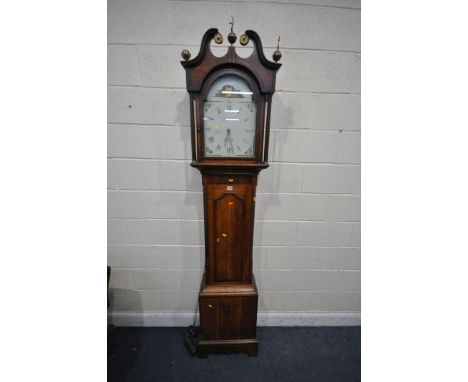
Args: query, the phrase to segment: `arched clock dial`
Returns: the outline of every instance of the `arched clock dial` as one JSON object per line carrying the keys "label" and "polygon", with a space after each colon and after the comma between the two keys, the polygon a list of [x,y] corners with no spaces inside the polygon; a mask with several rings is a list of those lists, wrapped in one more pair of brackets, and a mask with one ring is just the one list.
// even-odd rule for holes
{"label": "arched clock dial", "polygon": [[207,99],[204,104],[203,112],[205,155],[207,157],[253,157],[256,134],[256,128],[257,106],[252,97],[253,93],[247,83],[240,78],[232,75],[222,77],[213,83],[208,93]]}

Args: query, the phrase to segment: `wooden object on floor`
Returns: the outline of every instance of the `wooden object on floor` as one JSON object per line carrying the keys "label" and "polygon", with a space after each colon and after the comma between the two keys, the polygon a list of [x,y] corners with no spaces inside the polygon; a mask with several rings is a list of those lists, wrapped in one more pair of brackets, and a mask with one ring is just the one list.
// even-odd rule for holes
{"label": "wooden object on floor", "polygon": [[[242,351],[254,356],[258,351],[256,328],[258,293],[252,269],[252,256],[257,177],[259,172],[268,167],[268,155],[271,101],[275,89],[276,73],[281,65],[265,59],[260,39],[256,32],[249,30],[242,35],[243,46],[251,42],[255,50],[246,58],[238,56],[234,47],[230,46],[225,57],[216,57],[211,53],[210,44],[213,39],[219,44],[223,41],[217,29],[208,29],[203,37],[199,54],[190,61],[190,51],[181,53],[184,59],[181,63],[186,72],[187,89],[190,95],[192,166],[200,170],[202,177],[204,205],[205,257],[205,268],[199,297],[200,325],[199,335],[195,337],[188,333],[185,342],[192,354],[202,356],[212,352],[225,352]],[[233,44],[233,39],[227,39]]]}

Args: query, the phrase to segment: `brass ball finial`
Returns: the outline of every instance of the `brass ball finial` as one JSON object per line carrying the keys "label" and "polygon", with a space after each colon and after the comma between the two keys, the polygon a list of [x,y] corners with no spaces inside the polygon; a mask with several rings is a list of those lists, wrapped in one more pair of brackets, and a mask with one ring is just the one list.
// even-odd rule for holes
{"label": "brass ball finial", "polygon": [[188,49],[183,49],[181,53],[182,58],[185,60],[189,60],[191,56],[191,54]]}
{"label": "brass ball finial", "polygon": [[232,46],[233,43],[234,44],[237,39],[237,37],[235,33],[233,31],[234,19],[232,15],[231,16],[232,20],[229,24],[231,25],[231,31],[228,35],[228,40]]}
{"label": "brass ball finial", "polygon": [[249,40],[249,38],[245,33],[240,36],[240,44],[244,46],[248,44]]}
{"label": "brass ball finial", "polygon": [[217,32],[214,36],[214,39],[215,43],[220,44],[223,42],[223,37],[221,33]]}
{"label": "brass ball finial", "polygon": [[275,62],[277,62],[281,59],[282,55],[282,54],[279,49],[279,47],[280,35],[278,38],[277,50],[274,52],[272,57]]}

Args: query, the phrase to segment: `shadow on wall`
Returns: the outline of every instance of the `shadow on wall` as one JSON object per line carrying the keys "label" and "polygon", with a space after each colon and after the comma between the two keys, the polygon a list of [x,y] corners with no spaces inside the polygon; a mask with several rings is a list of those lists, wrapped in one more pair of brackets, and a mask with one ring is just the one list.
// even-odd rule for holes
{"label": "shadow on wall", "polygon": [[[281,115],[281,120],[283,121],[284,125],[276,128],[284,129],[279,132],[277,131],[274,132],[274,146],[269,148],[273,149],[269,154],[269,158],[271,162],[275,158],[281,158],[280,152],[281,153],[287,143],[288,133],[288,129],[292,122],[291,116],[292,112],[291,107],[283,102],[282,98],[277,96],[273,95],[272,105],[271,106],[275,111],[275,115]],[[276,177],[273,181],[272,189],[269,191],[274,192],[280,188],[280,176],[276,176]],[[276,124],[271,123],[272,125]]]}
{"label": "shadow on wall", "polygon": [[[190,126],[190,99],[189,95],[185,90],[184,99],[175,106],[175,124],[178,126],[182,126],[180,140],[184,147],[184,152],[187,153],[187,160],[191,161],[192,156]],[[202,188],[201,183],[201,178],[199,172],[188,164],[184,167],[185,175],[185,179],[187,179],[187,188],[183,191],[201,191]]]}
{"label": "shadow on wall", "polygon": [[[137,290],[114,288],[109,288],[109,296],[110,304],[109,313],[111,313],[108,323],[112,324],[116,326],[121,326],[120,322],[115,320],[115,319],[112,315],[113,312],[125,313],[125,311],[132,312],[142,312],[143,310],[141,298],[140,294]],[[124,311],[120,311],[119,306],[125,309]],[[111,276],[112,279],[112,273]]]}
{"label": "shadow on wall", "polygon": [[[193,255],[199,256],[199,262],[201,269],[198,283],[197,284],[197,292],[200,284],[203,273],[205,255],[204,246],[204,230],[203,221],[204,217],[203,198],[203,189],[201,179],[201,175],[198,170],[193,168],[187,163],[184,170],[186,179],[188,179],[188,183],[187,190],[197,191],[186,193],[184,205],[189,206],[195,206],[197,219],[199,220],[199,225],[198,244],[202,246],[203,250],[197,250]],[[192,155],[190,123],[190,96],[186,91],[183,100],[175,106],[176,113],[175,120],[175,124],[184,126],[181,130],[181,141],[184,145],[184,152],[188,152],[188,158],[191,162]],[[184,271],[194,267],[185,256],[183,266]],[[198,303],[198,295],[194,295],[193,300],[193,312],[196,308]],[[193,291],[194,286],[189,288],[187,283],[185,293],[188,297]],[[181,235],[187,234],[182,228]],[[183,306],[183,310],[186,310],[186,306]],[[185,277],[186,281],[189,278]]]}
{"label": "shadow on wall", "polygon": [[[254,237],[254,245],[261,242],[265,243],[263,239],[265,234],[265,216],[272,201],[270,194],[278,191],[281,187],[281,168],[274,165],[274,160],[277,156],[276,154],[278,138],[280,137],[281,141],[281,145],[286,144],[287,138],[287,130],[280,134],[270,128],[270,141],[268,157],[270,167],[260,172],[257,182],[257,190],[260,186],[262,190],[262,194],[257,196],[257,200],[255,214]],[[263,281],[261,272],[257,271],[266,265],[263,258],[265,255],[265,251],[255,251],[260,258],[253,262],[259,267],[254,267],[254,273],[259,291],[259,300],[258,311],[266,310],[263,303],[262,292]],[[291,112],[290,108],[285,106],[281,98],[277,95],[273,95],[272,103],[271,107],[281,113],[282,117],[286,122],[286,126],[282,126],[283,129],[287,129],[291,120]],[[278,204],[280,199],[276,198],[273,202]],[[262,223],[257,223],[262,220]]]}
{"label": "shadow on wall", "polygon": [[[188,153],[188,159],[191,161],[192,156],[190,126],[183,126],[187,124],[187,118],[190,114],[190,99],[189,95],[186,91],[182,102],[178,103],[175,108],[176,112],[175,121],[176,125],[182,126],[180,139],[184,146],[184,152]],[[191,191],[202,192],[202,188],[201,177],[199,171],[191,167],[188,162],[184,168],[184,175],[187,180],[187,190],[183,191]],[[187,193],[184,201],[184,205],[189,206],[195,206],[197,213],[197,219],[203,220],[203,198],[202,194],[194,193]],[[188,124],[190,124],[190,120],[188,120]]]}

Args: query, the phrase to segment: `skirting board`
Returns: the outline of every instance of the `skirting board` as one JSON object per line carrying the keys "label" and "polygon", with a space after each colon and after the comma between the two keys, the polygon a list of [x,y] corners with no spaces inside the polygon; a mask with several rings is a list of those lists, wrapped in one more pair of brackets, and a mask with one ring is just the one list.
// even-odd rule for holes
{"label": "skirting board", "polygon": [[[317,313],[305,313],[301,312],[295,313],[269,313],[259,312],[257,318],[257,326],[361,326],[361,314],[357,312]],[[194,313],[181,312],[167,313],[150,312],[144,313],[118,312],[112,312],[108,314],[108,322],[116,326],[155,327],[183,327],[193,324]]]}

